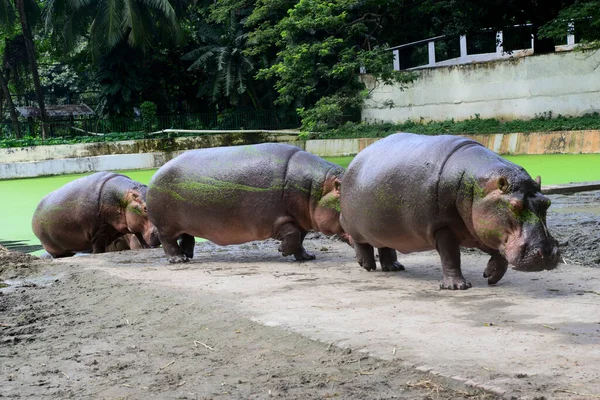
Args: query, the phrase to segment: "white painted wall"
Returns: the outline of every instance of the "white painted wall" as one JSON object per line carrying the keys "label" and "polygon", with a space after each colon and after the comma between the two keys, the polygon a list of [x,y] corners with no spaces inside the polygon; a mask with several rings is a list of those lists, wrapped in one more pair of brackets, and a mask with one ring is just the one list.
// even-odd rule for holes
{"label": "white painted wall", "polygon": [[359,139],[325,139],[321,140],[309,140],[305,142],[305,150],[322,157],[356,155],[359,150]]}
{"label": "white painted wall", "polygon": [[[376,121],[403,122],[407,120],[419,121],[420,119],[437,121],[450,119],[461,120],[472,118],[477,114],[482,118],[494,118],[506,120],[530,118],[550,110],[554,116],[558,114],[576,116],[600,110],[600,50],[586,52],[572,51],[481,63],[467,64],[419,70],[420,77],[405,92],[394,86],[380,86],[375,88],[362,113],[362,120],[369,122]],[[367,75],[363,78],[368,87],[373,88],[373,79]],[[390,101],[395,105],[391,108],[387,105]]]}

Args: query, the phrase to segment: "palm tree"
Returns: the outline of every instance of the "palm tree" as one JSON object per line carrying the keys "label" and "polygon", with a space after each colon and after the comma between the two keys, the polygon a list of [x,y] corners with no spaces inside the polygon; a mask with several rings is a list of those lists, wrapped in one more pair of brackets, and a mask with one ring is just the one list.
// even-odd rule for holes
{"label": "palm tree", "polygon": [[16,109],[12,99],[8,84],[12,75],[15,78],[17,85],[19,81],[18,78],[21,70],[28,68],[28,62],[23,35],[17,35],[10,39],[5,39],[3,55],[3,59],[0,68],[0,86],[2,93],[6,99],[14,131],[17,138],[21,136]]}
{"label": "palm tree", "polygon": [[164,30],[160,33],[178,38],[181,36],[175,9],[169,0],[48,0],[44,13],[44,20],[47,31],[64,44],[66,50],[72,50],[78,43],[78,39],[85,39],[92,54],[96,58],[101,55],[108,53],[119,44],[125,41],[132,47],[148,49],[159,26]]}
{"label": "palm tree", "polygon": [[8,87],[7,80],[4,76],[4,72],[0,70],[0,86],[2,90],[3,97],[6,98],[12,123],[16,138],[20,138],[21,136],[20,128],[18,120],[18,115],[17,117],[15,106],[12,100],[10,92]]}
{"label": "palm tree", "polygon": [[46,124],[47,118],[44,99],[41,87],[38,70],[36,53],[31,30],[31,25],[38,21],[40,17],[40,11],[36,0],[14,0],[14,4],[9,0],[0,0],[0,23],[12,29],[15,19],[15,8],[18,15],[27,53],[28,60],[33,80],[37,100],[41,116],[42,138],[46,139]]}
{"label": "palm tree", "polygon": [[260,106],[249,85],[252,81],[251,74],[254,70],[254,65],[251,59],[244,54],[248,33],[244,32],[238,16],[232,12],[228,21],[223,25],[216,28],[206,24],[200,24],[197,33],[199,41],[206,44],[185,54],[181,59],[193,62],[187,70],[201,70],[208,76],[208,80],[199,90],[198,96],[210,93],[211,99],[214,103],[223,96],[229,99],[230,104],[237,105],[239,101],[239,95],[247,94],[256,109]]}

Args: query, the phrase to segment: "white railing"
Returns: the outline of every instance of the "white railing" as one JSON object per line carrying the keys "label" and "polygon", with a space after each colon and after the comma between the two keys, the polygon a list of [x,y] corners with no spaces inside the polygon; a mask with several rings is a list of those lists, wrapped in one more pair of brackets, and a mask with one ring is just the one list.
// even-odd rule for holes
{"label": "white railing", "polygon": [[[476,62],[484,62],[499,59],[529,55],[534,54],[534,39],[532,34],[530,47],[521,49],[513,49],[506,52],[503,46],[504,40],[503,31],[496,31],[496,44],[494,52],[472,54],[468,54],[467,35],[459,35],[459,40],[460,56],[458,57],[437,61],[435,47],[437,42],[444,39],[446,40],[450,37],[444,36],[439,36],[426,39],[389,48],[394,53],[394,70],[406,69],[427,68],[462,64]],[[409,67],[402,67],[401,56],[401,50],[423,45],[427,43],[427,62],[420,65]],[[565,45],[556,46],[557,51],[571,50],[575,45],[575,36],[573,33],[573,24],[571,23],[569,27],[569,31]],[[518,27],[525,27],[529,25],[515,26]]]}

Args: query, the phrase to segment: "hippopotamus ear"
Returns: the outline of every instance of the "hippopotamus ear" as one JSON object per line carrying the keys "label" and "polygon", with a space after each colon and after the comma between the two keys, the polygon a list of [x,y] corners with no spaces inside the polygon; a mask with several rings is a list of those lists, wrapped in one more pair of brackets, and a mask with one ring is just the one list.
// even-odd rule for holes
{"label": "hippopotamus ear", "polygon": [[509,191],[509,183],[507,178],[503,176],[500,176],[497,180],[497,187],[504,193],[508,193]]}
{"label": "hippopotamus ear", "polygon": [[340,179],[336,177],[334,181],[334,184],[333,193],[338,196],[340,195],[341,184],[341,180]]}
{"label": "hippopotamus ear", "polygon": [[538,188],[540,191],[541,189],[541,177],[542,176],[538,175],[535,180],[536,184],[537,182]]}
{"label": "hippopotamus ear", "polygon": [[129,189],[125,195],[125,199],[126,203],[136,203],[141,204],[142,200],[140,194],[137,190]]}

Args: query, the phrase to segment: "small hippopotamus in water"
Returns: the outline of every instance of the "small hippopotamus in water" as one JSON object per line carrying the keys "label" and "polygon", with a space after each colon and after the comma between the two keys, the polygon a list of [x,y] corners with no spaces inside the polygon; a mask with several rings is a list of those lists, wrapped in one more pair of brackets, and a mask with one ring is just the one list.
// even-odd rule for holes
{"label": "small hippopotamus in water", "polygon": [[296,260],[313,260],[315,256],[307,252],[303,246],[304,237],[308,231],[317,231],[328,235],[343,234],[339,220],[339,186],[344,169],[294,146],[283,144],[266,143],[256,145],[201,149],[187,151],[164,165],[156,172],[149,184],[147,203],[150,219],[157,228],[163,248],[171,263],[184,262],[193,257],[195,237],[205,238],[219,245],[237,244],[270,238],[281,240],[279,250],[285,256],[293,254]]}
{"label": "small hippopotamus in water", "polygon": [[491,255],[484,274],[490,284],[495,284],[504,276],[509,262],[516,270],[529,271],[549,270],[556,267],[559,259],[558,245],[547,229],[546,213],[551,201],[541,193],[541,179],[533,180],[523,168],[506,160],[474,141],[456,136],[424,136],[406,133],[399,133],[387,137],[366,148],[351,162],[344,176],[341,192],[341,223],[346,233],[352,237],[359,264],[369,271],[376,268],[372,247],[380,248],[380,263],[389,270],[405,269],[396,260],[396,250],[405,253],[436,249],[441,257],[443,272],[443,280],[440,287],[444,289],[467,289],[472,285],[463,277],[460,266],[460,246],[477,248]]}
{"label": "small hippopotamus in water", "polygon": [[32,221],[33,231],[51,257],[67,257],[79,252],[104,253],[107,246],[126,234],[133,232],[143,247],[156,247],[160,244],[156,230],[148,218],[145,201],[147,186],[132,180],[128,176],[107,172],[100,172],[77,179],[50,193],[42,199],[35,212]]}

